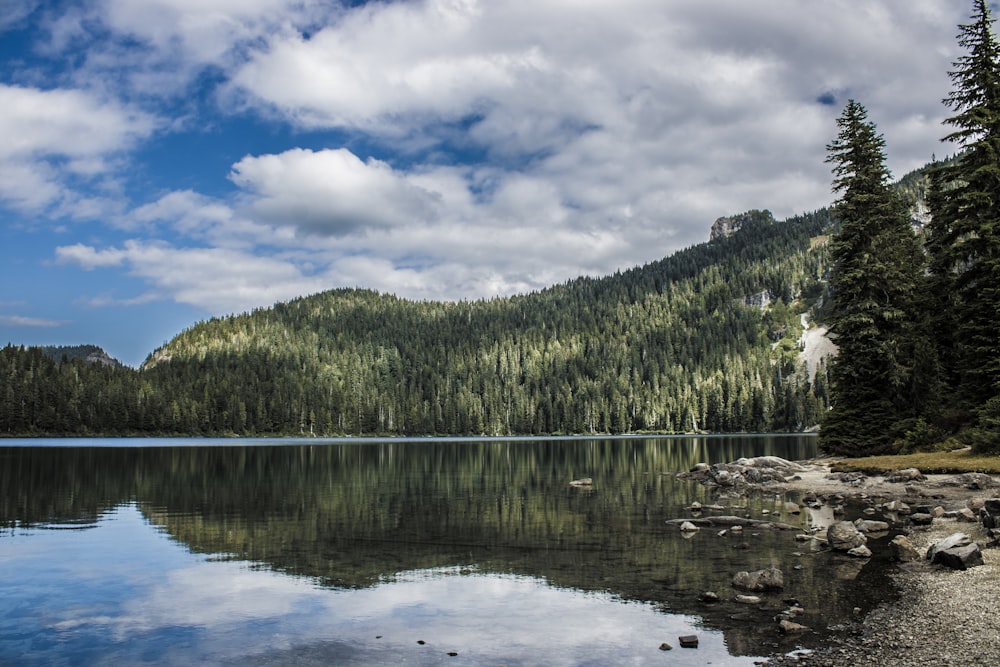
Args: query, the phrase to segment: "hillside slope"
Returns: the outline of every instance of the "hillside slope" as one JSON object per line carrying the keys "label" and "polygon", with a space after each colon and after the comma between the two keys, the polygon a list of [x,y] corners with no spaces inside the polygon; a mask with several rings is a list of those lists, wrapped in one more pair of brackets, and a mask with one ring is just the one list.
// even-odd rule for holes
{"label": "hillside slope", "polygon": [[832,224],[826,210],[776,223],[766,210],[742,214],[739,230],[658,261],[604,278],[581,278],[534,294],[470,302],[414,302],[366,290],[333,290],[245,314],[198,323],[150,355],[141,372],[158,394],[171,397],[165,418],[150,426],[159,430],[190,433],[247,433],[524,434],[657,431],[749,431],[798,430],[816,423],[825,406],[824,372],[811,383],[799,361],[800,314],[823,296],[827,257],[826,246],[810,242]]}

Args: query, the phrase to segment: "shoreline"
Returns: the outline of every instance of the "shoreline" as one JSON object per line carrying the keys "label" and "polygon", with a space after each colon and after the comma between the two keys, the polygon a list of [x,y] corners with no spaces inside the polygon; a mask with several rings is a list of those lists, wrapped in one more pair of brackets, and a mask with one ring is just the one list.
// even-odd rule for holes
{"label": "shoreline", "polygon": [[[831,473],[832,458],[797,462],[805,468],[775,486],[791,491],[820,497],[834,495],[863,500],[872,507],[892,502],[940,507],[948,514],[934,518],[929,526],[908,525],[903,531],[922,557],[917,560],[899,564],[889,576],[901,593],[897,600],[880,603],[866,615],[831,634],[824,647],[771,656],[758,664],[774,667],[789,665],[814,665],[818,667],[862,666],[999,665],[1000,657],[1000,549],[986,547],[990,539],[982,523],[957,514],[961,509],[978,507],[986,499],[1000,497],[1000,478],[982,474],[931,474],[907,481],[889,481],[892,476],[857,473]],[[929,546],[954,533],[967,533],[981,548],[984,564],[963,571],[930,564],[923,556]]]}

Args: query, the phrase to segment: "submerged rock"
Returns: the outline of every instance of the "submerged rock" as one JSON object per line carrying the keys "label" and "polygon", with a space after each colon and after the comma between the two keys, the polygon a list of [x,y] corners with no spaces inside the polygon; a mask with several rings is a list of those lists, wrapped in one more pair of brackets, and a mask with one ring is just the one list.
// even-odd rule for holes
{"label": "submerged rock", "polygon": [[783,574],[780,569],[774,567],[752,572],[744,571],[738,572],[734,577],[732,583],[733,587],[751,591],[783,590],[784,586]]}

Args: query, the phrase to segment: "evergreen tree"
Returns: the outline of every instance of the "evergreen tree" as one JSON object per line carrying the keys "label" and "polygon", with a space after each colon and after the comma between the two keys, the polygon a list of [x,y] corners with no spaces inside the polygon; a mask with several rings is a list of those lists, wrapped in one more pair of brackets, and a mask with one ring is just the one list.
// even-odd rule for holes
{"label": "evergreen tree", "polygon": [[996,324],[1000,309],[1000,47],[992,31],[993,20],[986,0],[975,0],[971,22],[960,26],[959,43],[967,51],[950,74],[954,89],[944,102],[955,114],[944,122],[955,128],[943,139],[956,144],[962,151],[955,159],[938,166],[933,175],[931,203],[933,218],[929,228],[927,247],[931,256],[932,292],[936,298],[935,311],[940,313],[936,333],[940,356],[945,366],[945,379],[953,388],[951,410],[960,416],[977,413],[1000,389],[1000,327]]}
{"label": "evergreen tree", "polygon": [[834,237],[831,248],[833,305],[830,317],[831,328],[840,352],[831,369],[831,410],[825,417],[821,432],[821,446],[831,452],[854,455],[887,452],[904,429],[903,418],[915,416],[912,400],[914,338],[910,330],[922,256],[911,227],[905,202],[889,187],[890,175],[885,163],[884,139],[867,119],[867,110],[851,99],[837,122],[840,132],[828,147],[828,162],[833,163],[833,191],[841,194],[835,209],[842,226]]}

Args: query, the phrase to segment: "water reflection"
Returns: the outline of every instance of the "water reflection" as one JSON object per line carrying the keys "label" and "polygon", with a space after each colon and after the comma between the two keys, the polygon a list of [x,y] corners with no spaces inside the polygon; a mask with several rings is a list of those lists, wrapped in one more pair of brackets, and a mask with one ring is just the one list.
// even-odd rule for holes
{"label": "water reflection", "polygon": [[[771,611],[732,620],[735,610],[726,604],[706,607],[697,596],[708,589],[729,597],[733,572],[774,565],[786,569],[786,589],[825,624],[858,604],[855,588],[829,578],[829,554],[802,553],[787,533],[721,537],[708,530],[686,539],[663,523],[692,501],[720,502],[704,488],[661,474],[747,455],[771,454],[796,459],[814,455],[812,438],[775,437],[512,442],[506,441],[328,444],[192,446],[126,448],[18,447],[0,449],[0,533],[6,594],[24,599],[45,588],[42,574],[20,584],[9,580],[34,567],[30,558],[18,558],[42,540],[42,526],[98,526],[96,533],[131,523],[123,515],[142,513],[141,530],[154,539],[136,557],[134,580],[144,582],[143,594],[122,602],[111,636],[120,642],[167,627],[210,636],[233,648],[264,632],[257,654],[262,662],[296,650],[297,660],[369,663],[378,652],[427,665],[411,653],[417,627],[429,646],[461,645],[461,655],[514,664],[554,663],[530,657],[548,649],[567,664],[586,664],[595,618],[622,642],[603,637],[597,645],[654,647],[692,626],[692,613],[709,627],[723,629],[726,645],[702,627],[706,643],[694,664],[701,664],[715,650],[748,657],[795,645],[775,634]],[[96,593],[81,590],[55,629],[60,632],[97,627],[109,612],[85,613]],[[720,500],[743,505],[757,515],[780,508],[781,497]],[[202,554],[196,564],[159,563],[166,543],[184,554]],[[94,563],[138,537],[103,536]],[[321,608],[339,619],[335,631],[307,622]],[[580,630],[561,633],[543,617],[579,622]],[[567,482],[584,476],[595,480],[591,489],[572,488]],[[69,553],[86,548],[87,540],[67,535]],[[354,596],[335,613],[323,605],[347,595]],[[878,576],[877,564],[856,576]],[[784,518],[807,526],[808,515]],[[113,565],[103,565],[107,577],[117,576]]]}

